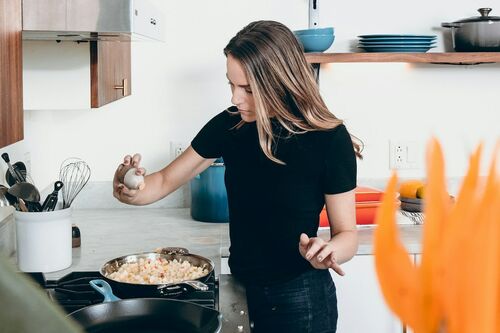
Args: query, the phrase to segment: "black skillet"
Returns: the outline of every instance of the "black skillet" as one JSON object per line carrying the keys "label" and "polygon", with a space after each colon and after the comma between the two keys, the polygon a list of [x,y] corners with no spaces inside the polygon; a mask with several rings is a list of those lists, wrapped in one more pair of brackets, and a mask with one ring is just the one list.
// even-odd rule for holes
{"label": "black skillet", "polygon": [[149,333],[161,332],[166,333],[217,333],[221,331],[222,315],[216,310],[192,303],[178,300],[153,298],[138,298],[122,300],[113,295],[111,288],[104,280],[91,280],[92,287],[105,296],[104,303],[89,306],[72,312],[69,316],[80,324],[86,332],[97,333],[119,332],[124,333],[134,332]]}

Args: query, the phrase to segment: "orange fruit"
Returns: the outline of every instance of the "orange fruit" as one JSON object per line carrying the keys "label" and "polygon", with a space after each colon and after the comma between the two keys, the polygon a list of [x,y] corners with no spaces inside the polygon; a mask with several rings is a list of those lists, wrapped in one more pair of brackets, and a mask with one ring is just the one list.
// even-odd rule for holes
{"label": "orange fruit", "polygon": [[422,186],[418,188],[416,192],[416,197],[422,199],[425,197],[425,188],[426,187]]}
{"label": "orange fruit", "polygon": [[412,198],[417,198],[417,190],[425,185],[422,180],[406,180],[408,181],[404,181],[400,184],[399,191],[401,197]]}

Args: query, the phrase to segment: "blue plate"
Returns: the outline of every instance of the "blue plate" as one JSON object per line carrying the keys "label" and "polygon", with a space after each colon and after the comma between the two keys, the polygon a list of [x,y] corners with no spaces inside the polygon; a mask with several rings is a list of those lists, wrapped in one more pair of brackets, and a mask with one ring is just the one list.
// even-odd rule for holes
{"label": "blue plate", "polygon": [[411,46],[391,45],[386,46],[370,45],[363,45],[360,47],[365,48],[378,48],[382,47],[387,48],[405,48],[409,49],[414,48],[433,48],[436,46]]}
{"label": "blue plate", "polygon": [[360,35],[357,37],[362,38],[420,38],[433,39],[437,37],[436,35],[420,35],[402,34],[375,34],[371,35]]}
{"label": "blue plate", "polygon": [[395,53],[423,53],[427,52],[430,48],[434,48],[432,47],[380,47],[359,46],[359,47],[367,52],[374,52]]}
{"label": "blue plate", "polygon": [[359,41],[366,42],[378,42],[395,41],[399,41],[403,42],[407,41],[432,42],[436,40],[433,38],[360,38]]}
{"label": "blue plate", "polygon": [[436,41],[415,40],[410,40],[412,41],[406,40],[398,40],[396,41],[392,40],[376,41],[372,41],[364,40],[359,42],[359,44],[368,45],[416,45],[431,46]]}

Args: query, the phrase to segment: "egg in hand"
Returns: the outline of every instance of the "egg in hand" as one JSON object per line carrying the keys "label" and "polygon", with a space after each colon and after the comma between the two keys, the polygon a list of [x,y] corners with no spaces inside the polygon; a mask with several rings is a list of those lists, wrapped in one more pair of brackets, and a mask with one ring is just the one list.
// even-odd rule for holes
{"label": "egg in hand", "polygon": [[136,173],[137,169],[133,167],[130,167],[129,169],[125,171],[122,182],[127,188],[135,190],[140,190],[144,189],[145,185],[144,176],[142,175],[137,175]]}

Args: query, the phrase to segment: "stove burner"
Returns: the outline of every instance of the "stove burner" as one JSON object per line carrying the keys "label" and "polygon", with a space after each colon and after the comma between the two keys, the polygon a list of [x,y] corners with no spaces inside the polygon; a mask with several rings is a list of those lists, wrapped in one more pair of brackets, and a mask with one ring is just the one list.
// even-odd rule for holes
{"label": "stove burner", "polygon": [[[89,285],[90,280],[103,278],[98,272],[88,271],[82,272],[73,272],[57,280],[46,280],[43,273],[26,273],[46,291],[49,298],[62,306],[67,314],[84,307],[95,304],[102,303],[104,297]],[[206,291],[201,291],[197,290],[177,296],[175,299],[183,300],[218,310],[218,285],[215,279],[214,273],[212,273],[205,283],[210,288]]]}

